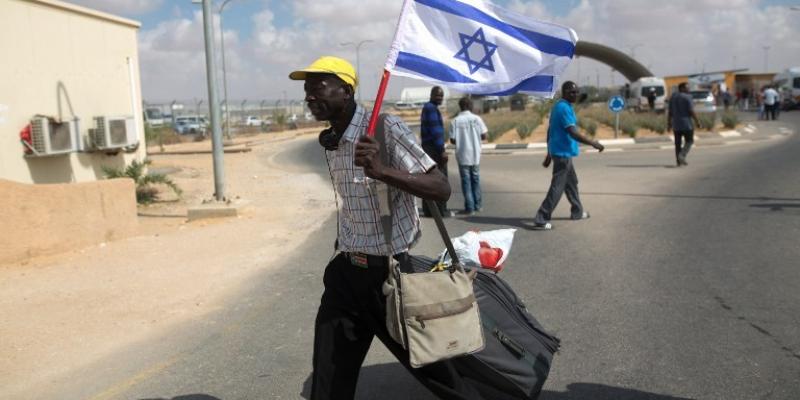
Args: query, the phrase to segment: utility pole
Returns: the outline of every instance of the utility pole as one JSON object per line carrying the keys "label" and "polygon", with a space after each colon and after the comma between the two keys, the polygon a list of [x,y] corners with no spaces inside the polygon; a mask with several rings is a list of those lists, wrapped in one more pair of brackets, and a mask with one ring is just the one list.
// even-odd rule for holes
{"label": "utility pole", "polygon": [[225,135],[228,140],[232,139],[231,138],[230,129],[230,116],[229,111],[227,107],[228,93],[227,82],[226,70],[225,47],[225,43],[224,34],[222,13],[225,7],[230,0],[225,0],[218,9],[220,30],[221,42],[221,48],[222,66],[223,78],[224,96],[226,103],[225,116],[226,114],[225,123]]}
{"label": "utility pole", "polygon": [[[341,47],[342,46],[354,45],[356,49],[356,59],[357,63],[356,68],[356,73],[360,82],[360,48],[363,44],[373,42],[373,40],[366,39],[358,42],[357,43],[351,42],[340,43]],[[358,84],[358,101],[360,105],[362,103],[361,88],[362,84]]]}
{"label": "utility pole", "polygon": [[212,134],[212,146],[215,198],[218,201],[225,201],[224,184],[224,168],[223,157],[222,134],[220,124],[220,112],[217,92],[213,26],[212,22],[213,18],[213,13],[211,7],[211,0],[202,0],[204,33],[207,77],[207,84],[209,95],[210,115]]}

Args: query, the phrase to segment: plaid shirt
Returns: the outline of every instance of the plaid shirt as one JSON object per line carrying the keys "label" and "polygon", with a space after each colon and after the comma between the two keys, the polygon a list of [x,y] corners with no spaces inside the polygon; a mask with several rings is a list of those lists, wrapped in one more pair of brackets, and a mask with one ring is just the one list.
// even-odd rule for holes
{"label": "plaid shirt", "polygon": [[[358,138],[365,135],[369,120],[369,113],[359,105],[336,151],[325,151],[330,172],[337,195],[341,198],[339,214],[338,250],[349,252],[360,252],[373,255],[392,255],[406,251],[416,243],[420,236],[419,216],[413,195],[389,186],[389,192],[393,201],[393,230],[391,248],[386,247],[380,218],[379,199],[377,195],[376,184],[381,183],[365,176],[363,169],[354,165],[354,154]],[[386,138],[391,167],[411,173],[426,173],[436,166],[435,162],[428,157],[417,142],[416,136],[397,116],[386,116]]]}

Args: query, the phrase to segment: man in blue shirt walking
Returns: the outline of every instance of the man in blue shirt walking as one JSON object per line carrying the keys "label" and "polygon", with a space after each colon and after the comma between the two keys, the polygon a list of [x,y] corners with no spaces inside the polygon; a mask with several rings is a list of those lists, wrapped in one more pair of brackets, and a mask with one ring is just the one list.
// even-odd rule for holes
{"label": "man in blue shirt walking", "polygon": [[589,213],[585,211],[580,201],[578,190],[578,179],[571,159],[579,155],[578,142],[589,145],[602,152],[605,147],[597,141],[589,139],[577,131],[577,118],[572,107],[578,98],[578,87],[573,81],[567,81],[561,86],[562,98],[553,106],[550,116],[550,125],[548,131],[548,154],[543,164],[546,168],[552,161],[553,165],[552,179],[549,190],[534,219],[534,229],[546,230],[553,229],[550,221],[552,213],[565,191],[571,206],[571,219],[576,220],[589,218]]}
{"label": "man in blue shirt walking", "polygon": [[[420,128],[422,148],[431,159],[435,161],[440,172],[447,176],[447,169],[448,157],[445,151],[444,127],[442,117],[438,107],[442,104],[444,97],[444,90],[439,86],[435,86],[431,89],[430,96],[430,101],[424,104],[421,114],[421,123]],[[436,201],[441,216],[445,218],[453,215],[448,211],[446,201]],[[423,202],[423,215],[427,217],[432,217],[431,211],[429,210],[426,202]]]}

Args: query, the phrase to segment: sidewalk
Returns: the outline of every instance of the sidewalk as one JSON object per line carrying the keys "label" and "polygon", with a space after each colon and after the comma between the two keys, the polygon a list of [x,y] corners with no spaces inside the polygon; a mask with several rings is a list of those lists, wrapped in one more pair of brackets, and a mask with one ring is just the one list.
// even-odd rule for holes
{"label": "sidewalk", "polygon": [[[280,265],[282,256],[296,248],[309,233],[319,228],[335,210],[329,182],[302,168],[302,159],[295,165],[276,165],[271,157],[297,140],[316,140],[316,135],[288,132],[235,139],[237,145],[251,148],[249,152],[225,154],[225,177],[228,196],[242,205],[238,218],[186,222],[186,207],[210,199],[214,188],[211,156],[207,154],[165,155],[151,154],[153,169],[171,172],[169,176],[185,191],[182,201],[140,208],[139,236],[58,255],[39,258],[20,263],[0,266],[0,315],[4,315],[0,330],[0,398],[25,399],[27,389],[50,382],[69,371],[81,368],[130,344],[217,309],[222,301],[251,277]],[[210,146],[207,141],[164,147],[171,151],[201,150]]]}

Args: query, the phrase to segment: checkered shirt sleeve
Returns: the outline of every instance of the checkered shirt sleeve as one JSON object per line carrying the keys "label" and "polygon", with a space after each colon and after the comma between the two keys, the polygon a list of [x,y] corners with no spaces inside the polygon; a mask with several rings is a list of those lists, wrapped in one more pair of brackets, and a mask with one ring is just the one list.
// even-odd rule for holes
{"label": "checkered shirt sleeve", "polygon": [[[365,134],[368,121],[368,113],[359,107],[351,125],[352,138],[346,133],[344,139],[337,150],[326,153],[337,194],[340,198],[338,243],[340,251],[359,252],[376,255],[391,255],[406,251],[416,243],[420,236],[419,217],[413,195],[390,186],[389,193],[393,200],[393,225],[392,242],[390,246],[386,246],[380,219],[380,210],[377,185],[383,184],[364,175],[363,168],[355,166],[353,162],[357,139]],[[420,146],[414,133],[398,117],[388,116],[386,120],[386,135],[391,167],[411,173],[425,173],[436,167],[435,162],[427,156]]]}

